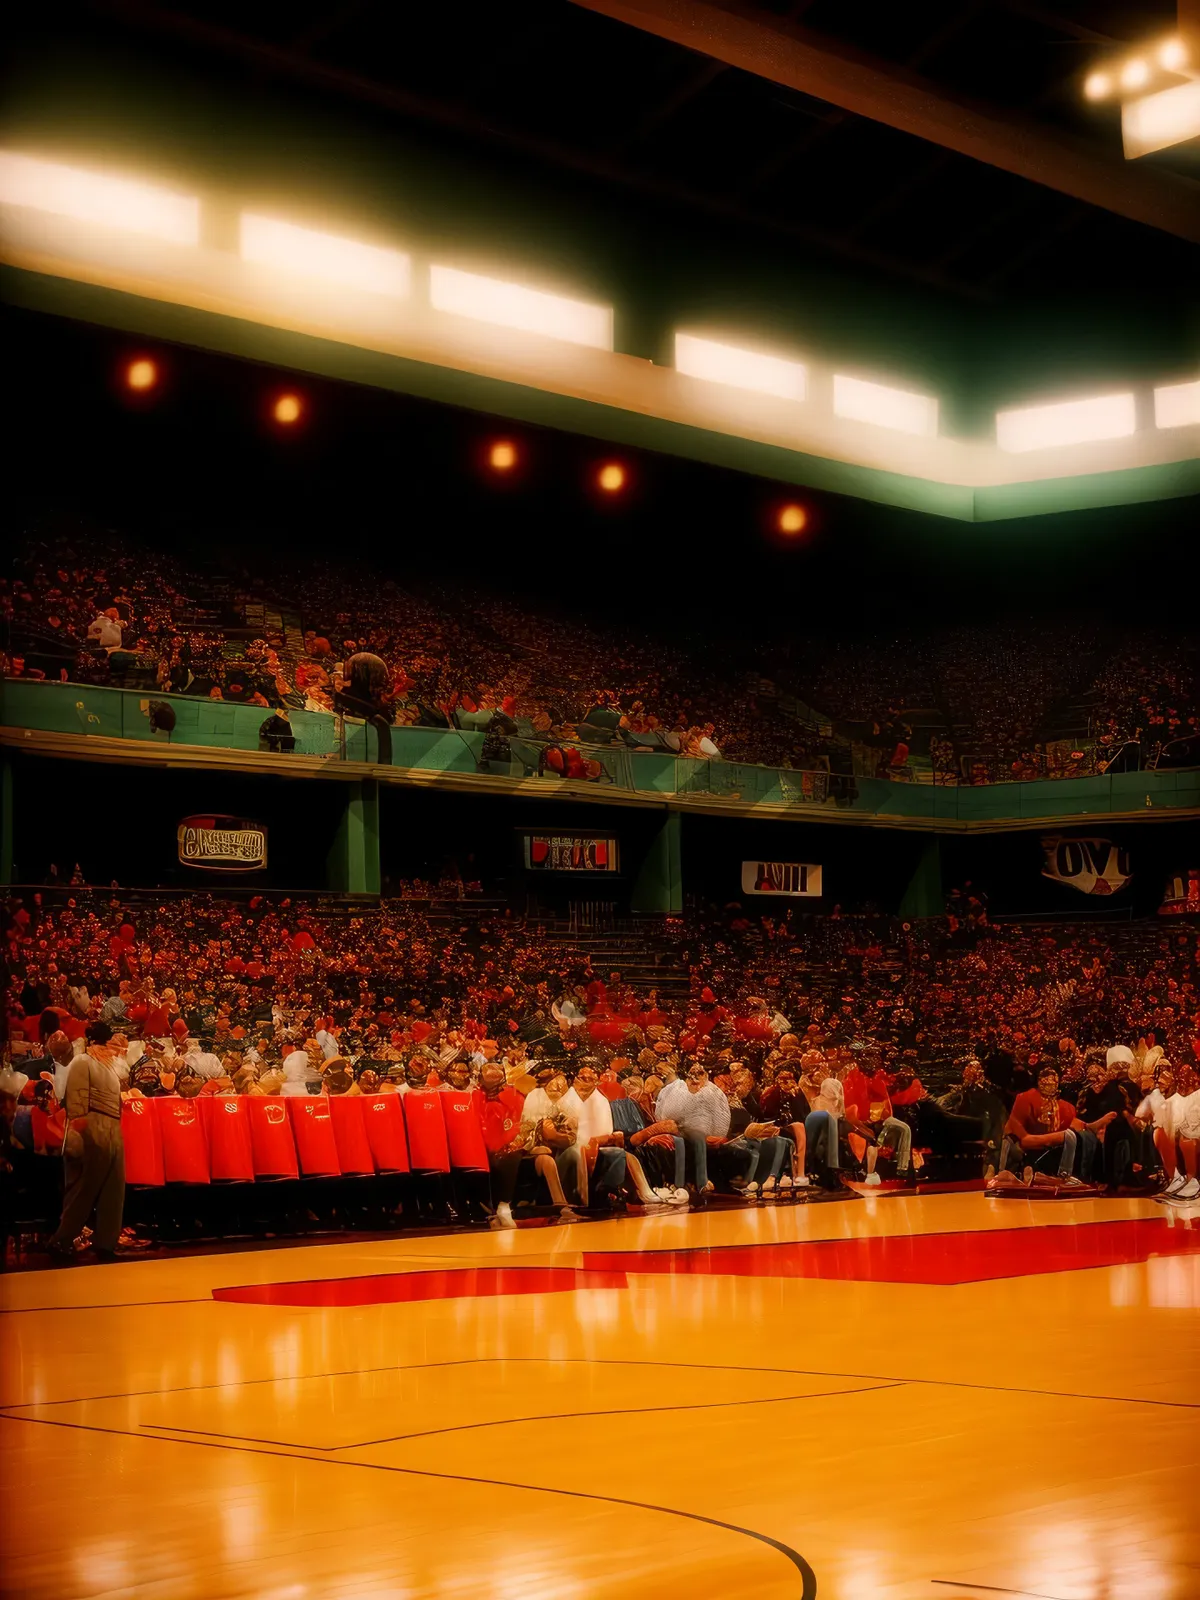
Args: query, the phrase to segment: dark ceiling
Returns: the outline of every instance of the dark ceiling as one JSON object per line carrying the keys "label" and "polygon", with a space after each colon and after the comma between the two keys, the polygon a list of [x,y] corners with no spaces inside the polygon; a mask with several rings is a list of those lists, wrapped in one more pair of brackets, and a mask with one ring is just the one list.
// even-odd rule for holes
{"label": "dark ceiling", "polygon": [[[81,9],[112,33],[187,52],[191,61],[247,85],[278,79],[313,95],[363,103],[397,120],[486,144],[490,154],[569,171],[674,207],[720,216],[744,229],[795,238],[827,259],[861,264],[977,300],[1092,292],[1187,299],[1200,281],[1200,248],[1172,235],[683,48],[563,0],[450,0],[439,5],[420,0],[220,0],[214,4],[151,4],[141,0],[95,0]],[[1084,102],[1081,82],[1100,58],[1173,32],[1174,0],[1053,0],[1047,5],[1010,0],[769,0],[758,8],[920,75],[938,89],[1024,118],[1080,141],[1120,166],[1119,116]],[[1179,155],[1154,161],[1194,183],[1195,166]]]}

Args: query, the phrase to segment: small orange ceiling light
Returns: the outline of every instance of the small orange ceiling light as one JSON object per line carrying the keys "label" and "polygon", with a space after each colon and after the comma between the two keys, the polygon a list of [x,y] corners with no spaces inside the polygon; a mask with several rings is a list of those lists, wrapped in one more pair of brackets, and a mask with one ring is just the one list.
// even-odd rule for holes
{"label": "small orange ceiling light", "polygon": [[608,493],[617,493],[626,485],[626,469],[620,464],[613,461],[602,466],[597,475],[597,482],[600,489]]}
{"label": "small orange ceiling light", "polygon": [[511,441],[501,440],[493,443],[490,448],[489,455],[489,464],[495,470],[501,472],[508,472],[516,466],[518,458],[516,447]]}
{"label": "small orange ceiling light", "polygon": [[301,401],[297,395],[289,393],[279,396],[276,400],[273,407],[273,415],[275,420],[282,424],[289,425],[299,421],[303,409]]}
{"label": "small orange ceiling light", "polygon": [[128,388],[137,391],[145,391],[154,387],[158,379],[158,372],[155,363],[147,358],[140,358],[131,362],[126,369],[125,377]]}
{"label": "small orange ceiling light", "polygon": [[779,511],[777,519],[777,525],[780,532],[790,535],[798,534],[804,531],[808,521],[807,514],[803,507],[797,504],[788,504]]}

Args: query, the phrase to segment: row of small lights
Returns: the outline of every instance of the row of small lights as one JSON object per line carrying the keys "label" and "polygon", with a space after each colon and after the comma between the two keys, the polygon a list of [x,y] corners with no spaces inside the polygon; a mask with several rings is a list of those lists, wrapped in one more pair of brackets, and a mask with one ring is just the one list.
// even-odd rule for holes
{"label": "row of small lights", "polygon": [[[128,362],[124,370],[124,382],[129,389],[140,395],[147,395],[159,386],[160,374],[157,362],[143,355]],[[275,422],[286,428],[299,424],[307,409],[302,397],[294,392],[288,391],[274,397],[270,405],[270,414]],[[487,451],[487,463],[492,471],[502,476],[511,475],[521,465],[520,452],[512,440],[502,439],[492,442]],[[619,461],[606,461],[595,468],[593,478],[596,487],[607,496],[618,496],[628,485],[629,475],[626,467]],[[803,532],[809,523],[805,507],[789,502],[774,513],[774,526],[783,534],[793,536]]]}
{"label": "row of small lights", "polygon": [[1188,66],[1188,50],[1181,39],[1173,37],[1162,42],[1157,48],[1151,61],[1142,55],[1132,56],[1117,68],[1093,71],[1085,80],[1084,93],[1089,100],[1098,101],[1109,98],[1117,89],[1133,92],[1143,89],[1149,82],[1156,66],[1163,72],[1179,75]]}

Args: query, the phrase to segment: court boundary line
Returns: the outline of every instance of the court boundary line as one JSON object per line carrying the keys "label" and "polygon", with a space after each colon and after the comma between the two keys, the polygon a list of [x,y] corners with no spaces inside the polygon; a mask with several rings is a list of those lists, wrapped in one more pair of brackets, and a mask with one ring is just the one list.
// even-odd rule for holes
{"label": "court boundary line", "polygon": [[151,1395],[196,1392],[255,1385],[371,1375],[391,1371],[424,1371],[456,1366],[478,1364],[521,1363],[648,1366],[687,1369],[768,1373],[786,1376],[852,1378],[871,1383],[945,1387],[1055,1398],[1200,1410],[1200,1401],[1192,1401],[1046,1390],[1024,1386],[973,1383],[967,1381],[888,1374],[873,1374],[688,1362],[650,1361],[616,1358],[499,1356],[466,1358],[404,1366],[392,1363],[379,1367],[245,1379],[227,1383],[181,1386],[174,1389],[153,1389],[46,1401],[0,1402],[0,1415],[37,1406],[53,1406],[145,1397]]}
{"label": "court boundary line", "polygon": [[1023,1600],[1063,1600],[1063,1597],[1047,1595],[1043,1593],[1008,1587],[974,1583],[963,1580],[951,1580],[932,1578],[929,1583],[936,1585],[980,1590],[990,1593],[1023,1597]]}
{"label": "court boundary line", "polygon": [[506,1488],[553,1495],[666,1514],[746,1536],[778,1552],[794,1566],[801,1578],[801,1600],[817,1600],[816,1575],[806,1559],[792,1547],[768,1534],[696,1512],[580,1490],[483,1478],[388,1464],[353,1461],[333,1455],[320,1456],[304,1453],[302,1448],[287,1451],[194,1438],[170,1439],[151,1434],[52,1419],[9,1417],[7,1420],[138,1439],[148,1442],[170,1442],[188,1447],[205,1448],[263,1455],[278,1459],[303,1460],[319,1466],[334,1466],[470,1484],[487,1488]]}
{"label": "court boundary line", "polygon": [[499,1418],[331,1446],[312,1444],[291,1445],[286,1442],[179,1427],[171,1424],[139,1423],[139,1428],[305,1450],[314,1450],[329,1454],[491,1427],[501,1427],[532,1422],[567,1420],[598,1417],[635,1416],[784,1403],[805,1400],[816,1400],[854,1394],[876,1392],[906,1386],[902,1381],[811,1393],[747,1398],[718,1402],[614,1408],[610,1409]]}

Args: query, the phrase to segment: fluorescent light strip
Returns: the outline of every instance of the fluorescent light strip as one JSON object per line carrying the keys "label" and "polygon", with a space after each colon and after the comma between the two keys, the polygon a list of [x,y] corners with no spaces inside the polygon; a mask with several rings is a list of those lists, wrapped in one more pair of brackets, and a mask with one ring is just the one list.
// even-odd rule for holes
{"label": "fluorescent light strip", "polygon": [[407,254],[284,222],[254,213],[243,212],[240,221],[240,253],[244,260],[355,289],[401,298],[409,296],[411,280],[411,262]]}
{"label": "fluorescent light strip", "polygon": [[833,377],[833,407],[835,414],[844,418],[918,435],[935,436],[938,430],[938,401],[934,398],[835,373]]}
{"label": "fluorescent light strip", "polygon": [[1136,431],[1136,407],[1134,393],[1121,393],[998,412],[996,417],[997,441],[1000,449],[1009,452],[1022,452],[1130,436]]}
{"label": "fluorescent light strip", "polygon": [[182,195],[137,181],[68,166],[11,151],[0,151],[0,202],[152,236],[182,245],[197,245],[200,234],[200,199]]}
{"label": "fluorescent light strip", "polygon": [[675,338],[675,368],[681,373],[708,381],[797,401],[805,400],[807,374],[805,366],[798,362],[729,345],[677,331]]}
{"label": "fluorescent light strip", "polygon": [[613,348],[613,308],[588,303],[433,263],[430,268],[430,302],[435,309],[513,329],[609,351]]}
{"label": "fluorescent light strip", "polygon": [[1124,152],[1126,159],[1132,159],[1200,137],[1200,80],[1194,80],[1123,103],[1121,112]]}
{"label": "fluorescent light strip", "polygon": [[1200,423],[1200,380],[1180,384],[1156,387],[1154,393],[1155,422],[1157,428],[1164,429]]}

